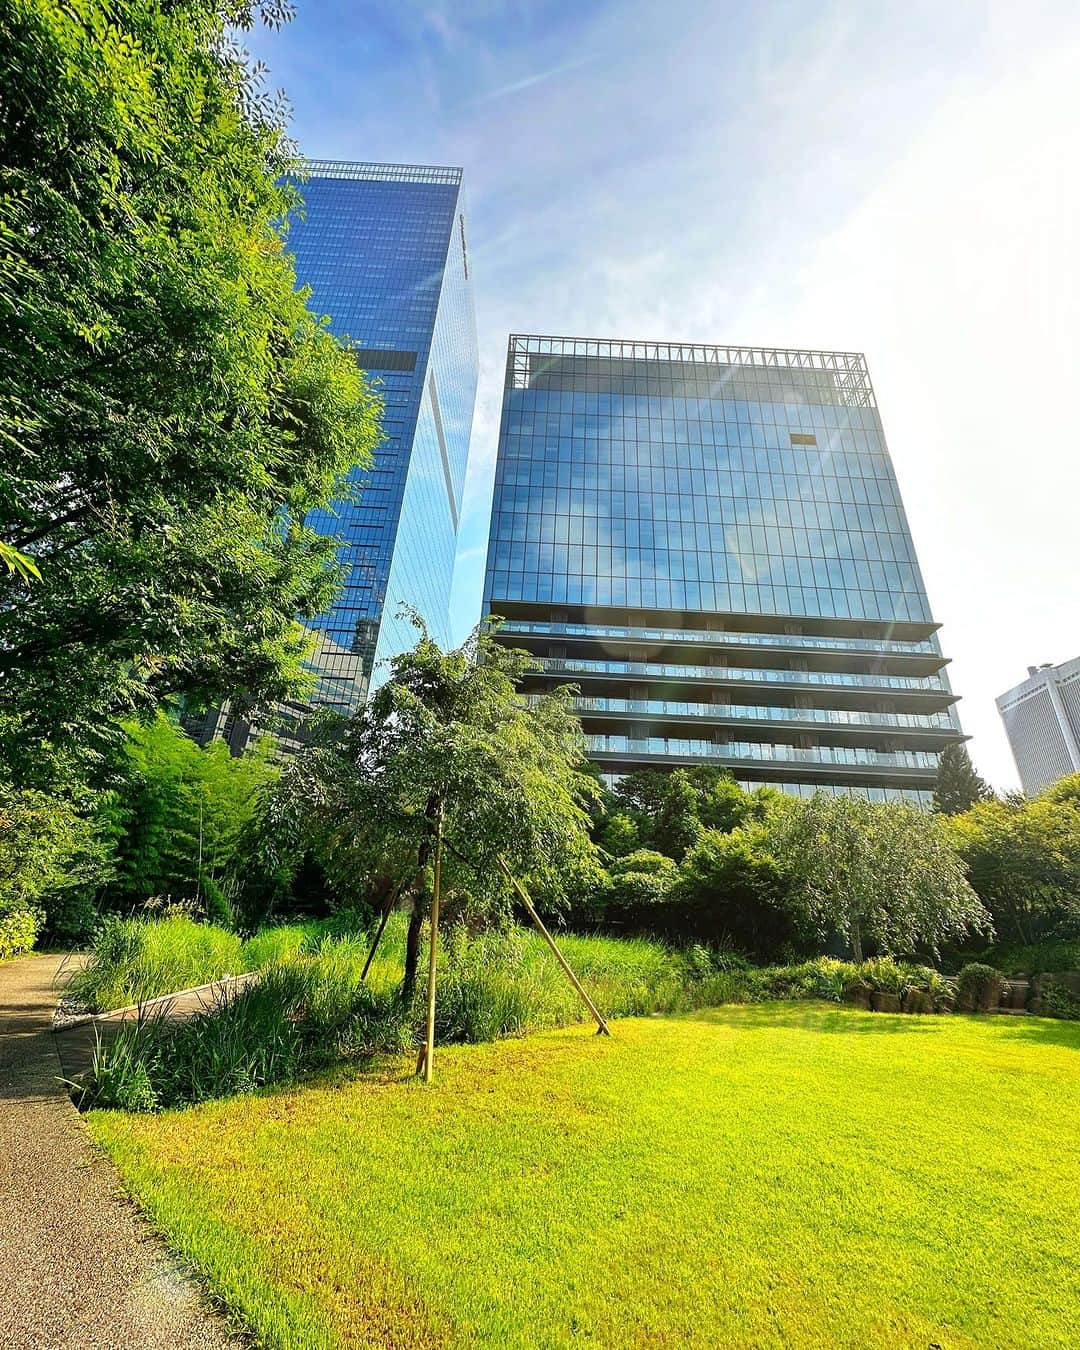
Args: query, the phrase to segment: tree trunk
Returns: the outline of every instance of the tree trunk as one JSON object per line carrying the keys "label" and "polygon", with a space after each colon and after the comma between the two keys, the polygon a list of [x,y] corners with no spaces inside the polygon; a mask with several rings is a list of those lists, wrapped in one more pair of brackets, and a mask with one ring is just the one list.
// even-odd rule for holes
{"label": "tree trunk", "polygon": [[415,991],[425,913],[424,902],[426,891],[420,890],[414,892],[407,934],[404,968],[401,996],[403,1003],[407,1004],[411,1002]]}
{"label": "tree trunk", "polygon": [[[432,838],[426,835],[419,846],[417,856],[417,869],[412,890],[412,907],[407,933],[403,980],[401,990],[402,1003],[411,1003],[415,990],[421,945],[423,924],[427,914],[427,889],[425,884],[426,868],[432,849]],[[433,823],[438,816],[440,808],[440,798],[434,793],[429,797],[424,816]]]}
{"label": "tree trunk", "polygon": [[857,916],[852,916],[850,923],[850,939],[855,963],[861,965],[864,960],[860,924]]}

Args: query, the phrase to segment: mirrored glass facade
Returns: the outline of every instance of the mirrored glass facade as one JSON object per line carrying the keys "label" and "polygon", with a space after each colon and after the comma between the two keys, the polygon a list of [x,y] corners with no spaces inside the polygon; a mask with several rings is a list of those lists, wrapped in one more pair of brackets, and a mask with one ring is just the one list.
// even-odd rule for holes
{"label": "mirrored glass facade", "polygon": [[509,343],[484,598],[485,612],[505,618],[500,640],[528,649],[538,658],[530,689],[573,681],[592,755],[605,772],[708,761],[727,766],[745,783],[769,782],[798,792],[819,788],[928,800],[941,748],[962,735],[864,358],[858,354],[514,336]]}
{"label": "mirrored glass facade", "polygon": [[329,316],[331,331],[353,343],[358,363],[369,373],[384,401],[384,439],[370,472],[356,475],[358,495],[310,518],[315,527],[339,537],[347,581],[333,608],[314,623],[320,633],[317,702],[349,710],[386,674],[389,658],[415,643],[415,630],[396,616],[403,601],[419,610],[440,642],[449,641],[449,603],[478,372],[477,338],[471,286],[461,169],[311,161],[301,190],[306,208],[288,234],[299,280],[312,288],[311,308]]}

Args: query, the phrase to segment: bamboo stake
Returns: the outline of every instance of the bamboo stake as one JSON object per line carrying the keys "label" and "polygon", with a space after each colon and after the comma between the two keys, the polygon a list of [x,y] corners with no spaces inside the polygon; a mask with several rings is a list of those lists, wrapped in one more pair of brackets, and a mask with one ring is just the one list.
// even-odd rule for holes
{"label": "bamboo stake", "polygon": [[430,921],[429,964],[429,974],[427,998],[427,1018],[425,1043],[420,1055],[417,1072],[423,1072],[424,1083],[431,1084],[433,1077],[433,1061],[435,1030],[436,992],[436,968],[441,882],[441,871],[443,836],[443,813],[441,803],[436,824],[436,835],[432,907]]}
{"label": "bamboo stake", "polygon": [[503,857],[499,854],[496,858],[501,869],[511,884],[543,939],[554,954],[563,970],[597,1023],[597,1034],[611,1036],[610,1030],[606,1021],[587,993],[535,909],[530,898],[521,883],[511,872]]}

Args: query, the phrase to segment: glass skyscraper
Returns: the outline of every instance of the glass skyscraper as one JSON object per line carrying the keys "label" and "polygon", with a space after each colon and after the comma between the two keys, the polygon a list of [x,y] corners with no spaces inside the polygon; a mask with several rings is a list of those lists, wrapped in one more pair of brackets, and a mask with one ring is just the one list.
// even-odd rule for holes
{"label": "glass skyscraper", "polygon": [[300,186],[306,209],[288,234],[299,280],[312,288],[311,307],[329,316],[331,331],[352,341],[357,364],[370,373],[385,404],[384,441],[376,453],[373,471],[358,475],[358,498],[311,517],[314,527],[341,537],[347,581],[333,608],[315,622],[321,638],[316,701],[347,710],[361,702],[370,684],[385,677],[387,659],[413,645],[416,631],[396,616],[403,601],[421,612],[438,641],[449,639],[449,603],[478,372],[477,340],[460,169],[309,160],[307,181]]}
{"label": "glass skyscraper", "polygon": [[729,768],[744,785],[769,783],[800,794],[822,789],[929,801],[941,749],[962,735],[864,358],[858,354],[511,335],[509,343],[484,598],[485,613],[504,617],[499,640],[535,654],[532,692],[572,681],[592,757],[605,774],[706,762]]}
{"label": "glass skyscraper", "polygon": [[1080,772],[1080,662],[1080,658],[1055,666],[1049,663],[1028,667],[1028,679],[996,699],[1025,793],[1035,795],[1063,776]]}
{"label": "glass skyscraper", "polygon": [[[309,160],[306,181],[300,184],[305,210],[290,226],[287,246],[295,255],[298,281],[311,287],[310,308],[329,317],[331,331],[352,343],[356,361],[368,373],[384,402],[383,436],[372,470],[354,473],[356,496],[308,518],[315,528],[340,538],[346,583],[333,607],[311,624],[319,635],[313,703],[348,712],[386,675],[389,658],[415,644],[415,629],[396,615],[403,601],[419,611],[440,643],[449,640],[449,604],[478,373],[478,356],[461,170],[456,168]],[[239,752],[259,728],[226,707],[188,725],[200,741],[221,735]],[[305,708],[293,704],[259,720],[288,748]]]}

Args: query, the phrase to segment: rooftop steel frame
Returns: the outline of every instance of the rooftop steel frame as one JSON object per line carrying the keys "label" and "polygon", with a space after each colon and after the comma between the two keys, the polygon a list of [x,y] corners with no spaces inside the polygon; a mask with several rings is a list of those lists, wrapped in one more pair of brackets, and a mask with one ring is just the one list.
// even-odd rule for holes
{"label": "rooftop steel frame", "polygon": [[428,166],[403,164],[389,164],[320,159],[308,159],[303,162],[304,172],[314,177],[356,180],[369,180],[457,185],[462,183],[463,170],[459,167]]}
{"label": "rooftop steel frame", "polygon": [[770,370],[789,372],[805,371],[826,376],[839,401],[848,406],[876,408],[876,401],[865,357],[862,353],[717,345],[511,334],[508,341],[507,382],[511,388],[528,388],[540,357],[659,362],[715,368],[717,375],[744,367],[766,376]]}

